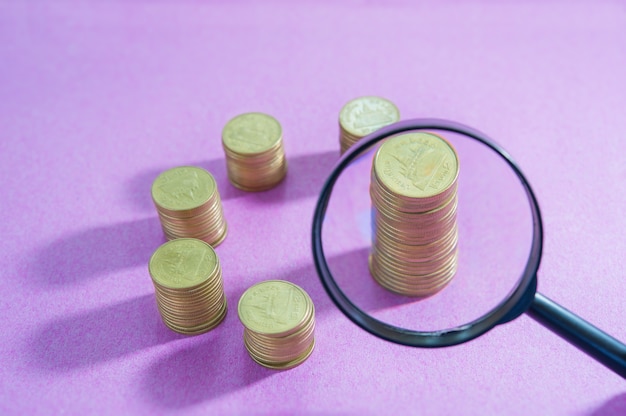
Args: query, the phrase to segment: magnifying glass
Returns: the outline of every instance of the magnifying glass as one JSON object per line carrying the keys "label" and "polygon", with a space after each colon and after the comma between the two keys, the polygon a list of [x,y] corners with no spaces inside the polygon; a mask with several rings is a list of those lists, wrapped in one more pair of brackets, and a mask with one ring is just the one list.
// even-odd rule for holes
{"label": "magnifying glass", "polygon": [[[521,170],[506,151],[483,133],[460,123],[438,119],[412,119],[386,126],[362,139],[343,155],[324,184],[314,212],[312,232],[313,256],[321,282],[334,303],[352,322],[375,336],[402,345],[431,348],[451,346],[469,341],[525,313],[565,339],[621,376],[626,379],[626,345],[551,300],[537,291],[537,273],[542,256],[543,234],[542,218],[535,194]],[[368,194],[373,147],[384,139],[398,134],[425,130],[432,132],[443,132],[456,149],[461,165],[458,188],[459,259],[457,272],[450,284],[439,293],[424,299],[415,299],[393,294],[379,286],[369,274],[368,265],[372,234],[372,209]]]}

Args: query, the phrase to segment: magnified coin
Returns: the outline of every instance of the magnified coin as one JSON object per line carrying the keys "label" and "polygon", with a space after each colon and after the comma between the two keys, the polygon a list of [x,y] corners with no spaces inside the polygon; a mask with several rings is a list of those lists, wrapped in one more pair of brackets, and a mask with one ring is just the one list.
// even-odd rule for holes
{"label": "magnified coin", "polygon": [[[384,323],[417,331],[440,331],[465,325],[491,311],[516,288],[527,261],[532,241],[532,218],[523,186],[508,165],[488,148],[457,134],[433,131],[390,136],[380,147],[363,153],[346,168],[336,182],[325,213],[321,237],[327,262],[337,284],[355,306]],[[444,138],[449,146],[437,138]]]}

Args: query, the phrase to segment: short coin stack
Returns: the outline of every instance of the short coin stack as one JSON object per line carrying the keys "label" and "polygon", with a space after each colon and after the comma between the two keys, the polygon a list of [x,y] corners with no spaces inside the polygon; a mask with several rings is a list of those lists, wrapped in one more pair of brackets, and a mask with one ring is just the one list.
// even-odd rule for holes
{"label": "short coin stack", "polygon": [[149,270],[155,289],[157,304],[164,323],[171,329],[177,332],[190,335],[200,334],[210,330],[218,325],[224,318],[227,312],[227,304],[223,288],[222,275],[219,259],[211,246],[201,240],[184,238],[170,241],[159,247],[152,256],[149,263]]}
{"label": "short coin stack", "polygon": [[383,287],[400,294],[419,297],[429,296],[443,289],[455,275],[457,267],[458,251],[457,247],[458,231],[456,220],[457,198],[457,181],[459,169],[458,157],[453,147],[441,137],[428,133],[411,133],[391,137],[379,148],[374,158],[372,169],[370,192],[374,213],[374,229],[372,251],[370,258],[370,270],[373,276]]}
{"label": "short coin stack", "polygon": [[239,317],[244,326],[244,343],[252,359],[265,367],[276,369],[287,369],[298,365],[306,360],[312,352],[314,347],[314,330],[315,326],[314,307],[312,301],[306,292],[295,284],[280,280],[269,280],[257,284],[246,290],[240,299],[238,306]]}
{"label": "short coin stack", "polygon": [[222,142],[226,157],[228,177],[230,181],[235,187],[247,191],[261,191],[271,189],[283,180],[287,172],[287,164],[284,151],[281,125],[274,117],[261,113],[245,113],[234,118],[227,123],[222,132]]}
{"label": "short coin stack", "polygon": [[195,238],[200,239],[215,247],[223,241],[227,233],[227,225],[225,221],[220,197],[215,180],[211,174],[202,168],[187,166],[183,166],[167,170],[159,175],[152,184],[152,197],[158,213],[164,233],[169,240],[180,238]]}
{"label": "short coin stack", "polygon": [[398,108],[391,102],[383,98],[371,96],[367,96],[354,99],[346,104],[340,112],[339,119],[340,134],[339,138],[340,144],[341,154],[345,153],[353,144],[363,137],[385,126],[393,123],[399,121],[400,115]]}

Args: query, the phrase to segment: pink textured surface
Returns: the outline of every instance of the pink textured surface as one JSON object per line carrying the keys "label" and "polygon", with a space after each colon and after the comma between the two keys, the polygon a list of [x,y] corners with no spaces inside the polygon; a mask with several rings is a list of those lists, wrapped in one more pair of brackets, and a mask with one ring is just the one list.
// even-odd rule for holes
{"label": "pink textured surface", "polygon": [[[4,315],[0,329],[0,414],[418,414],[606,415],[626,413],[626,385],[623,380],[525,316],[462,346],[436,350],[411,349],[384,342],[358,329],[334,307],[318,282],[310,252],[310,223],[317,192],[338,155],[337,116],[342,104],[359,95],[380,95],[395,101],[404,117],[443,117],[466,123],[489,133],[511,152],[534,185],[543,211],[546,235],[539,290],[620,339],[626,339],[625,272],[626,140],[626,9],[623,2],[408,2],[296,2],[104,1],[81,1],[0,2],[0,235],[0,290]],[[217,179],[230,229],[228,239],[219,247],[230,311],[223,325],[208,334],[189,338],[169,332],[159,320],[146,260],[163,239],[149,193],[151,182],[160,171],[184,163],[208,168]],[[473,289],[480,303],[512,282],[457,279],[447,291],[429,301],[432,308],[376,292],[363,267],[369,230],[367,204],[361,163],[326,224],[333,233],[331,260],[343,285],[378,316],[405,324],[445,325],[474,312],[462,294]],[[306,364],[285,372],[269,371],[251,362],[245,351],[235,305],[242,292],[253,283],[270,278],[285,278],[305,287],[317,306],[317,348]],[[503,203],[515,197],[503,178],[475,158],[470,147],[464,160],[461,225],[465,241],[462,275],[499,275],[523,253],[524,223]],[[226,180],[219,133],[228,119],[244,111],[267,111],[282,123],[290,171],[285,182],[273,191],[253,195],[235,190]],[[490,261],[488,247],[501,250]],[[483,210],[489,217],[467,215]]]}

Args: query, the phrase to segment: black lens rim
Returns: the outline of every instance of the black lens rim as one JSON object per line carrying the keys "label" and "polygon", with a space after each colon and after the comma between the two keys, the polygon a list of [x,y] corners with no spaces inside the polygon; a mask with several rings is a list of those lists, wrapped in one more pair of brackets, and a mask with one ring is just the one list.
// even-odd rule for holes
{"label": "black lens rim", "polygon": [[[448,120],[431,118],[405,120],[386,126],[360,140],[343,155],[328,177],[319,196],[314,213],[312,231],[312,245],[314,262],[322,284],[335,305],[354,323],[368,332],[378,337],[401,345],[430,348],[451,346],[469,341],[487,332],[500,323],[506,322],[527,310],[529,294],[536,292],[537,272],[541,261],[543,241],[543,231],[542,218],[537,200],[529,182],[509,153],[487,135],[469,126]],[[495,307],[484,315],[466,324],[440,331],[418,331],[394,326],[381,321],[369,315],[352,303],[336,283],[325,258],[322,241],[322,231],[323,221],[334,185],[341,174],[359,154],[377,142],[396,134],[420,130],[433,130],[453,132],[475,140],[488,147],[504,160],[515,173],[526,192],[533,220],[533,231],[531,248],[526,265],[516,287]]]}

